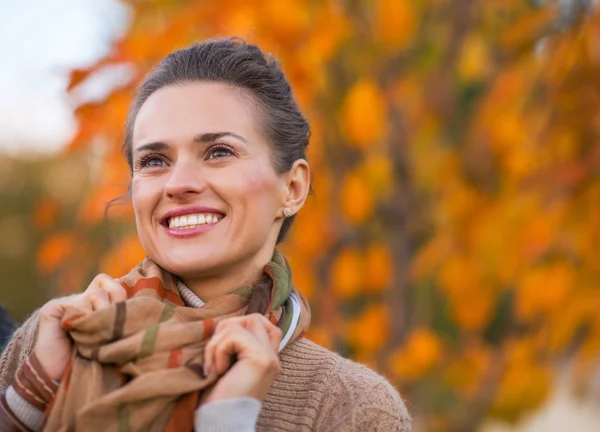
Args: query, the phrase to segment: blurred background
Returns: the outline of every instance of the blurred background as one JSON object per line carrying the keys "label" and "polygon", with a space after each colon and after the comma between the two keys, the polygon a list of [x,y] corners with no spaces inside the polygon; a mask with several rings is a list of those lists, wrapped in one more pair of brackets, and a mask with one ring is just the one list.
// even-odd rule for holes
{"label": "blurred background", "polygon": [[309,338],[384,373],[399,389],[415,419],[414,431],[597,431],[600,420],[600,236],[600,14],[594,0],[161,0],[133,1],[101,0],[2,0],[0,8],[0,302],[16,320],[21,320],[51,297],[81,291],[100,270],[119,277],[144,258],[135,233],[130,205],[115,206],[105,215],[106,202],[126,192],[130,174],[119,151],[128,104],[145,73],[171,50],[217,35],[239,35],[278,56],[313,129],[309,153],[315,189],[283,248],[293,267],[295,284],[312,302],[313,322]]}

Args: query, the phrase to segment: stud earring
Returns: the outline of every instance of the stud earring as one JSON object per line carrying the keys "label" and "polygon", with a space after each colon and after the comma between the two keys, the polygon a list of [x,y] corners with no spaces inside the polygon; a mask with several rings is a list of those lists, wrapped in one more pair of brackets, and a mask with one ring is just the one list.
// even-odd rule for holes
{"label": "stud earring", "polygon": [[283,216],[286,217],[286,218],[291,216],[292,215],[292,211],[289,207],[285,207],[283,210]]}

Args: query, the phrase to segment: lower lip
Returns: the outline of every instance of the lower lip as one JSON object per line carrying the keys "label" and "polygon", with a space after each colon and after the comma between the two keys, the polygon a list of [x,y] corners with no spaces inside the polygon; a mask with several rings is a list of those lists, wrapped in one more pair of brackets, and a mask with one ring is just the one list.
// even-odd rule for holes
{"label": "lower lip", "polygon": [[193,228],[184,229],[172,228],[167,227],[163,226],[167,235],[172,237],[179,238],[184,238],[196,236],[211,230],[220,223],[222,219],[215,223],[206,224]]}

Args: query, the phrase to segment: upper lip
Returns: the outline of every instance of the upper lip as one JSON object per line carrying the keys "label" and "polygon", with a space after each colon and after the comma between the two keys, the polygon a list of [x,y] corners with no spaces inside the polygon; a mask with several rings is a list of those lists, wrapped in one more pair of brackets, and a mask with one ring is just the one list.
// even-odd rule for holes
{"label": "upper lip", "polygon": [[207,213],[218,214],[222,216],[226,216],[223,212],[217,209],[209,207],[201,206],[190,206],[188,207],[181,207],[170,210],[163,215],[160,219],[160,224],[166,224],[170,218],[180,216],[191,214],[205,214]]}

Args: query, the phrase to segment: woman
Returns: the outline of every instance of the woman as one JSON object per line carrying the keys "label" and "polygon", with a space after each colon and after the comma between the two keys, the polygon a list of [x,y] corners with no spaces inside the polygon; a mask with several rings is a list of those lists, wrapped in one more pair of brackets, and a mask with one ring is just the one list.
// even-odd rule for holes
{"label": "woman", "polygon": [[104,275],[97,276],[83,294],[49,301],[15,333],[0,361],[2,429],[92,430],[255,430],[410,430],[410,418],[400,396],[384,378],[303,338],[311,314],[301,294],[292,288],[289,265],[276,250],[304,203],[310,187],[310,172],[305,152],[309,139],[309,126],[294,101],[290,87],[276,61],[262,53],[259,48],[234,38],[198,44],[172,53],[142,82],[130,111],[123,148],[132,174],[131,195],[139,238],[149,258],[118,281]]}

